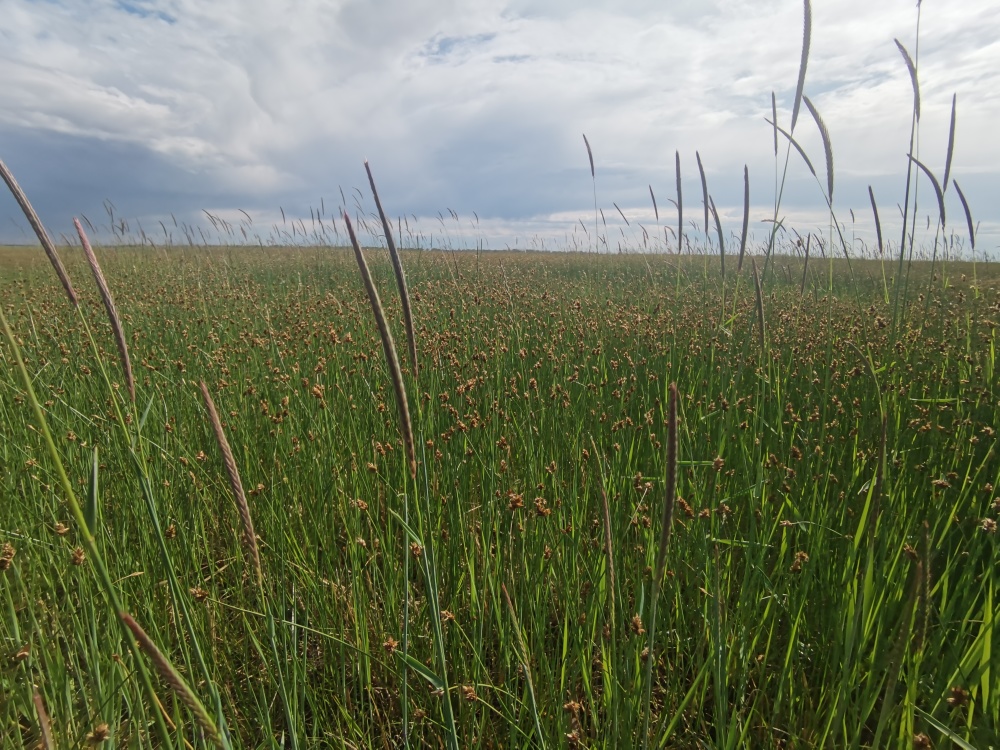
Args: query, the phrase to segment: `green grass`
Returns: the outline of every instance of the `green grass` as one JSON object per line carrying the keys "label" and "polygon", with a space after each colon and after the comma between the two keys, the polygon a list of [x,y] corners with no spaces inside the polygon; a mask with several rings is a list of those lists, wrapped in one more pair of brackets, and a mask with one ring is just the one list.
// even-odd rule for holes
{"label": "green grass", "polygon": [[[432,620],[439,620],[459,747],[626,746],[641,744],[645,635],[664,488],[667,386],[679,384],[678,502],[657,618],[650,743],[675,747],[908,747],[916,733],[988,748],[1000,731],[996,606],[998,535],[989,531],[1000,473],[992,430],[1000,421],[994,368],[1000,280],[990,265],[913,265],[910,300],[895,328],[880,263],[811,263],[803,296],[801,261],[775,256],[762,288],[763,345],[751,270],[728,279],[725,308],[717,262],[700,258],[404,252],[422,369],[418,381],[403,367],[417,441],[418,479],[411,481],[381,344],[353,258],[345,250],[170,250],[164,255],[120,248],[102,251],[101,262],[121,313],[137,381],[137,403],[131,405],[96,289],[80,287],[82,314],[69,307],[42,255],[13,264],[2,280],[5,308],[70,480],[86,503],[97,457],[95,539],[121,601],[228,733],[232,747],[382,747],[446,742],[443,700],[427,682],[441,679]],[[33,685],[44,699],[58,747],[82,745],[104,723],[112,746],[158,747],[151,706],[91,562],[71,562],[82,541],[15,367],[0,375],[0,536],[16,550],[2,574],[0,734],[11,748],[38,736]],[[203,379],[213,394],[248,495],[265,576],[258,589],[236,506],[197,384]],[[166,681],[153,679],[175,746],[204,744],[195,715]],[[388,258],[381,251],[367,254],[397,340],[404,336]],[[602,502],[602,468],[613,547],[616,591],[610,597]],[[71,254],[66,266],[79,287],[87,268]],[[99,360],[81,324],[93,327]]]}

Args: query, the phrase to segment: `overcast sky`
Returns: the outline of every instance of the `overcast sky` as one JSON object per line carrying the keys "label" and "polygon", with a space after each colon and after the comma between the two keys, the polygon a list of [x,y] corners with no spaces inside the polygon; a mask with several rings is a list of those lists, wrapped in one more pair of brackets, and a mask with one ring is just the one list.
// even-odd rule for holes
{"label": "overcast sky", "polygon": [[[773,215],[775,164],[770,116],[772,91],[776,92],[779,123],[788,128],[800,56],[803,3],[799,0],[633,0],[291,0],[0,0],[0,156],[16,174],[53,234],[66,233],[75,214],[107,227],[106,199],[135,235],[140,225],[154,242],[183,242],[182,225],[199,226],[209,239],[219,237],[202,208],[266,242],[294,216],[311,231],[310,209],[323,207],[325,227],[345,200],[353,214],[361,189],[363,211],[372,210],[362,161],[370,160],[388,213],[405,216],[422,243],[472,245],[478,236],[490,247],[588,247],[594,235],[594,196],[583,133],[593,146],[598,204],[608,225],[598,228],[613,251],[623,240],[641,247],[642,227],[662,245],[665,225],[676,226],[674,153],[680,152],[686,220],[703,223],[696,151],[700,153],[726,232],[740,231],[744,164],[751,175],[751,227],[759,239]],[[805,89],[830,128],[835,162],[834,208],[850,237],[873,238],[867,188],[872,185],[886,226],[897,220],[905,179],[913,88],[894,37],[915,54],[917,10],[915,0],[814,0],[812,46]],[[979,228],[977,250],[1000,255],[1000,19],[995,0],[924,1],[918,60],[922,100],[919,157],[942,179],[952,95],[957,92],[957,129],[952,176],[964,190]],[[793,151],[781,217],[801,232],[826,232],[828,212],[819,185]],[[824,151],[814,122],[804,107],[795,132],[826,185]],[[0,196],[0,241],[28,242],[26,223],[8,194]],[[949,230],[966,239],[965,219],[953,184],[945,190]],[[921,177],[921,225],[937,210],[930,183]],[[660,228],[653,213],[650,185],[660,207]],[[933,227],[917,241],[933,241]]]}

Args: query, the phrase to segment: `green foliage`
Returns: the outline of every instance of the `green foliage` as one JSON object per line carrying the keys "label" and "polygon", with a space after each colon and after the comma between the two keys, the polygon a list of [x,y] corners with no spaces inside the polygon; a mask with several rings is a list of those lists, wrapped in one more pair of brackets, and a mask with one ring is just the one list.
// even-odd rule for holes
{"label": "green foliage", "polygon": [[[803,275],[801,261],[774,255],[760,295],[745,272],[723,286],[717,262],[672,256],[482,255],[404,251],[421,367],[419,383],[404,369],[418,449],[418,483],[411,480],[381,343],[352,255],[342,250],[168,250],[165,255],[120,248],[101,252],[137,371],[137,407],[130,407],[97,291],[82,294],[82,317],[71,309],[39,262],[23,262],[1,280],[9,318],[65,465],[121,600],[212,712],[219,706],[234,747],[300,746],[395,746],[403,738],[401,695],[407,673],[407,739],[413,747],[444,741],[441,685],[448,685],[461,747],[624,746],[641,744],[645,632],[664,492],[667,390],[676,381],[680,392],[678,498],[657,618],[650,745],[853,747],[905,743],[918,734],[984,748],[1000,733],[996,602],[999,467],[992,432],[999,418],[995,363],[998,280],[962,263],[913,264],[910,281],[925,297],[910,301],[894,334],[880,263],[858,260]],[[0,737],[36,738],[33,684],[45,701],[57,746],[74,746],[105,723],[116,746],[149,747],[152,712],[90,562],[72,564],[81,539],[14,368],[0,374],[0,541],[15,550],[3,566],[0,632],[9,658],[0,674]],[[265,575],[261,591],[245,559],[240,519],[197,385],[202,378],[212,391],[248,495]],[[206,745],[195,716],[163,681],[158,696],[179,744]],[[395,283],[386,254],[368,252],[375,284],[385,292]],[[617,591],[610,586],[601,490],[607,495]],[[399,300],[386,293],[386,318],[403,337]],[[435,631],[443,638],[447,679],[440,674]],[[83,259],[69,255],[65,266],[79,278]],[[172,578],[189,614],[174,605]],[[432,546],[434,577],[423,570]],[[95,347],[80,323],[94,325]]]}

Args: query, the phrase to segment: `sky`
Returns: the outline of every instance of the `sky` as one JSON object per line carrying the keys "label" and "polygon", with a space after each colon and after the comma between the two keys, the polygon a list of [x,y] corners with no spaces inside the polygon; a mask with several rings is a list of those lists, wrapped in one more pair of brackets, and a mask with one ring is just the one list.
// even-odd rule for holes
{"label": "sky", "polygon": [[[294,0],[0,0],[0,152],[54,236],[69,235],[73,216],[86,216],[103,242],[114,241],[116,231],[151,242],[309,242],[319,234],[344,241],[339,209],[361,218],[374,210],[363,165],[369,159],[386,211],[395,218],[404,245],[464,247],[671,251],[677,222],[675,153],[680,157],[686,235],[697,242],[705,237],[698,153],[729,248],[742,227],[744,167],[749,171],[751,249],[761,247],[774,217],[777,176],[786,175],[779,217],[788,228],[830,239],[826,162],[818,127],[804,106],[793,133],[817,171],[814,179],[800,155],[782,138],[777,159],[770,124],[772,91],[781,127],[789,128],[802,44],[803,2],[796,0]],[[854,253],[876,242],[868,186],[873,189],[887,241],[898,242],[913,102],[911,80],[894,38],[917,59],[921,106],[917,154],[939,181],[943,180],[953,94],[957,96],[957,122],[951,178],[945,190],[946,234],[969,254],[968,230],[954,182],[962,188],[977,226],[976,254],[1000,258],[1000,18],[993,0],[925,1],[918,10],[915,0],[813,0],[812,44],[804,89],[829,128],[834,164],[833,213]],[[929,179],[918,176],[918,246],[934,243],[938,205]],[[8,194],[0,195],[0,242],[29,243],[29,226]],[[593,182],[583,134],[593,149]]]}

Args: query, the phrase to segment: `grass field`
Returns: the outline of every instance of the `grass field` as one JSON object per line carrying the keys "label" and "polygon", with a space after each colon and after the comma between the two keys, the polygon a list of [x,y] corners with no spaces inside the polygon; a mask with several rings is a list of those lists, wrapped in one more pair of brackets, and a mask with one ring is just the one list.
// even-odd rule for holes
{"label": "grass field", "polygon": [[[357,212],[373,248],[195,246],[193,228],[181,227],[191,247],[128,247],[125,225],[109,218],[116,242],[94,254],[78,222],[81,246],[56,250],[3,161],[0,172],[45,248],[0,248],[0,597],[0,747],[247,748],[1000,748],[999,492],[997,347],[1000,271],[976,252],[974,217],[952,171],[956,98],[941,180],[917,158],[920,91],[917,63],[897,40],[914,93],[900,241],[884,238],[873,191],[868,189],[878,241],[860,250],[836,216],[831,135],[805,90],[812,6],[805,0],[802,57],[787,131],[771,94],[776,190],[768,243],[748,242],[750,175],[744,170],[744,219],[738,254],[726,237],[697,154],[702,188],[696,230],[685,231],[679,152],[676,157],[676,234],[665,228],[659,253],[485,253],[408,249],[399,265],[369,171],[382,229]],[[831,219],[826,232],[792,245],[781,207],[790,160],[809,168]],[[811,160],[794,135],[806,112],[821,136],[824,158]],[[614,249],[600,232],[594,156],[584,135],[594,192],[593,249]],[[936,224],[917,203],[917,182],[931,185]],[[233,228],[208,215],[221,242],[237,241]],[[952,185],[965,214],[945,221]]]}
{"label": "grass field", "polygon": [[[413,370],[387,252],[366,253],[398,346],[416,446],[416,479],[412,478],[379,332],[349,249],[173,249],[166,251],[100,249],[135,371],[136,401],[130,400],[111,329],[80,251],[62,251],[82,303],[72,308],[41,251],[3,250],[3,308],[67,477],[64,484],[8,342],[0,384],[2,586],[0,724],[4,747],[32,746],[44,724],[58,747],[232,746],[237,747],[627,747],[648,742],[656,747],[995,747],[1000,725],[997,601],[1000,463],[993,438],[1000,405],[995,366],[1000,275],[992,264],[915,264],[907,275],[908,294],[894,313],[895,263],[809,261],[772,256],[758,294],[750,264],[722,280],[717,257],[404,252],[420,370]],[[203,380],[215,403],[252,519],[252,543],[198,384]],[[670,427],[677,433],[676,492],[662,586],[652,586],[668,491]],[[127,612],[144,636],[126,638],[115,611]],[[669,419],[670,383],[677,383],[676,422]]]}

